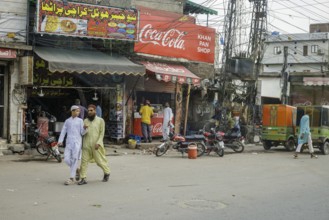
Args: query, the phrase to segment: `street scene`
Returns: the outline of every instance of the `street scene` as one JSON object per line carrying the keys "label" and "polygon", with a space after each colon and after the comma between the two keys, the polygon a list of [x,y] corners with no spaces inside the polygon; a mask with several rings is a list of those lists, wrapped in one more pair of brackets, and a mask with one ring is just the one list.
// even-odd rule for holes
{"label": "street scene", "polygon": [[0,216],[6,220],[25,219],[161,219],[304,220],[329,220],[329,87],[329,0],[291,0],[287,1],[267,0],[124,0],[1,0],[0,6]]}
{"label": "street scene", "polygon": [[68,167],[63,163],[59,163],[54,159],[46,161],[38,155],[14,155],[1,157],[0,188],[1,193],[0,210],[3,219],[60,219],[64,218],[77,219],[105,218],[116,219],[255,219],[292,219],[308,219],[327,220],[329,215],[329,194],[328,187],[329,177],[327,169],[329,164],[327,156],[322,156],[316,151],[319,156],[317,160],[312,160],[307,152],[303,153],[298,160],[293,159],[293,155],[282,147],[267,151],[258,145],[247,145],[244,153],[237,153],[227,148],[225,157],[220,157],[214,153],[193,159],[188,159],[186,153],[183,157],[180,153],[171,150],[165,155],[158,157],[146,150],[133,150],[125,148],[107,148],[107,156],[112,172],[108,183],[101,182],[103,172],[94,164],[90,164],[88,170],[88,184],[80,186],[76,185],[67,186],[63,184],[68,174]]}

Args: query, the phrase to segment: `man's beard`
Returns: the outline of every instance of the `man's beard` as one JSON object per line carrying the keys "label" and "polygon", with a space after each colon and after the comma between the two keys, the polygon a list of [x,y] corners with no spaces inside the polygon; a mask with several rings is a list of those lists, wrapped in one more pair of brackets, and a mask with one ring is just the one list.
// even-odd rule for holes
{"label": "man's beard", "polygon": [[91,121],[93,121],[95,119],[96,115],[88,115],[87,118]]}

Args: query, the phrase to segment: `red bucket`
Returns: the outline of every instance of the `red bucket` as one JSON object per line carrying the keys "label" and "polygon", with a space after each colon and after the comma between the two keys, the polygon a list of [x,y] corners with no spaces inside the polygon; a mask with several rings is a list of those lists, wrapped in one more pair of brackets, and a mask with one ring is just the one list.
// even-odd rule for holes
{"label": "red bucket", "polygon": [[197,157],[197,146],[194,144],[190,144],[188,147],[188,158],[191,159],[196,159]]}

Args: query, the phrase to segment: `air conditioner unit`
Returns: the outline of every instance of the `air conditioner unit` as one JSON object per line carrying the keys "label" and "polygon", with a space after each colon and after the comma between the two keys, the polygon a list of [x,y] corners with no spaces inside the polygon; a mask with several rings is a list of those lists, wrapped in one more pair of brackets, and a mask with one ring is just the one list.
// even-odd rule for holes
{"label": "air conditioner unit", "polygon": [[23,56],[25,57],[20,57],[20,62],[19,79],[19,83],[22,85],[33,85],[33,56]]}
{"label": "air conditioner unit", "polygon": [[317,54],[320,55],[324,55],[324,52],[320,49],[318,49]]}

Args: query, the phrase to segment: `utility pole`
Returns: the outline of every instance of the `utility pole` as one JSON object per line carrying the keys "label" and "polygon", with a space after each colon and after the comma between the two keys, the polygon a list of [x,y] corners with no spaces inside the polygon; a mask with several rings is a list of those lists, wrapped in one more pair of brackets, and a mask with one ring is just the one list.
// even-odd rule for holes
{"label": "utility pole", "polygon": [[[253,3],[252,21],[251,26],[249,38],[248,53],[248,57],[252,59],[254,62],[253,74],[254,80],[249,82],[250,93],[249,102],[251,103],[256,104],[257,88],[257,84],[260,71],[261,67],[261,62],[263,55],[263,36],[267,28],[267,0],[249,0],[249,2]],[[253,124],[256,116],[252,110],[252,119],[250,120]],[[253,107],[256,108],[256,106]]]}
{"label": "utility pole", "polygon": [[234,41],[235,41],[236,23],[236,0],[230,0],[227,4],[227,9],[228,11],[225,17],[224,26],[224,33],[225,31],[224,40],[224,47],[222,59],[224,65],[223,66],[221,71],[222,79],[221,97],[220,98],[222,107],[223,105],[225,100],[229,98],[229,94],[227,94],[227,87],[230,80],[228,76],[228,71],[230,67],[230,59],[232,58]]}
{"label": "utility pole", "polygon": [[287,90],[288,86],[288,74],[286,70],[287,68],[287,63],[288,51],[288,47],[284,47],[284,51],[283,56],[284,54],[284,60],[282,69],[281,74],[281,82],[282,87],[281,94],[281,103],[284,104],[288,104]]}

